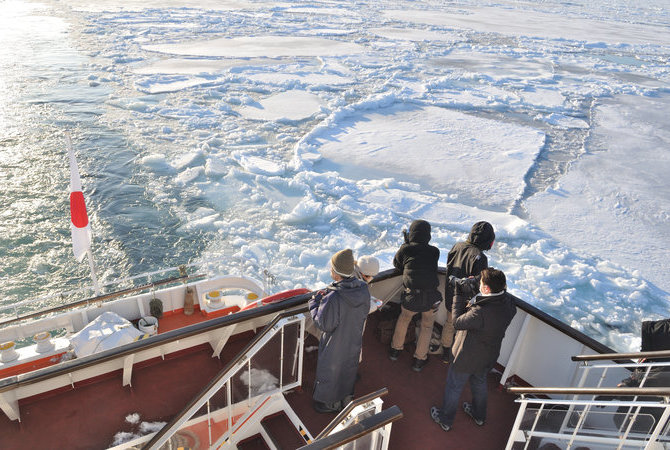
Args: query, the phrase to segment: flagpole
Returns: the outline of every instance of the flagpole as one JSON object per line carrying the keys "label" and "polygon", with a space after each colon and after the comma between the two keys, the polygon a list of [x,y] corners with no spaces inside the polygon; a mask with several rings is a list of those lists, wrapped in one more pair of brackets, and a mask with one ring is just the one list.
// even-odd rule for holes
{"label": "flagpole", "polygon": [[92,252],[90,248],[88,248],[87,251],[88,260],[91,272],[91,276],[96,296],[100,295],[100,291],[97,278]]}

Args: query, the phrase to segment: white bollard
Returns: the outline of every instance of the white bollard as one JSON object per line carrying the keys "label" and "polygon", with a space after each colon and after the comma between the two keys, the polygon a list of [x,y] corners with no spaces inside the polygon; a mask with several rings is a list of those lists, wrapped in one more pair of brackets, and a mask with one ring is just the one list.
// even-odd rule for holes
{"label": "white bollard", "polygon": [[19,358],[19,353],[15,349],[15,341],[8,341],[0,345],[0,362],[5,363],[10,362],[15,360]]}
{"label": "white bollard", "polygon": [[37,353],[45,353],[54,350],[54,344],[51,340],[51,334],[45,331],[46,332],[40,332],[35,334],[33,338],[37,345],[36,349]]}

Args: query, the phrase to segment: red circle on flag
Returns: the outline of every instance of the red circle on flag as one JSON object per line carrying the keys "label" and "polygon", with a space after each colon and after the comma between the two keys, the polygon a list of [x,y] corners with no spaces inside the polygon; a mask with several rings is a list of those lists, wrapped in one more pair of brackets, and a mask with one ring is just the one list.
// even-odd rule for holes
{"label": "red circle on flag", "polygon": [[86,209],[85,202],[82,191],[77,191],[75,192],[71,192],[70,197],[71,220],[74,226],[78,228],[83,228],[87,226],[89,222]]}

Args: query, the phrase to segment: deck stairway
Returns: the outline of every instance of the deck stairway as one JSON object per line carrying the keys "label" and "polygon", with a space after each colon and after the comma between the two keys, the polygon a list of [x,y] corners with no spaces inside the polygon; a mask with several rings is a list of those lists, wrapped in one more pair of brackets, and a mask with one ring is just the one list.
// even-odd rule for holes
{"label": "deck stairway", "polygon": [[285,404],[285,409],[273,414],[269,414],[259,421],[250,421],[244,425],[245,431],[238,430],[239,435],[247,435],[251,432],[259,431],[249,437],[232,439],[227,443],[228,448],[236,448],[240,450],[280,449],[291,450],[300,448],[307,449],[335,448],[350,442],[356,441],[356,445],[366,448],[384,449],[388,448],[391,423],[403,417],[397,406],[381,411],[382,402],[379,398],[388,392],[385,388],[352,401],[316,438],[312,439],[307,431],[296,425],[291,407]]}
{"label": "deck stairway", "polygon": [[[581,374],[575,382],[576,387],[532,387],[508,387],[508,392],[519,394],[520,408],[506,447],[508,450],[529,449],[575,449],[586,450],[643,448],[650,449],[670,449],[670,361],[670,351],[653,352],[572,356],[572,360],[580,363]],[[616,387],[622,380],[628,378],[633,372],[639,380],[639,387]]]}
{"label": "deck stairway", "polygon": [[270,450],[270,446],[266,442],[268,439],[276,449],[293,449],[301,447],[305,445],[305,441],[301,433],[294,425],[284,410],[267,416],[260,421],[262,431],[238,443],[237,448],[241,450],[248,450],[265,449]]}
{"label": "deck stairway", "polygon": [[159,431],[114,448],[143,448],[147,449],[196,448],[262,449],[333,448],[351,442],[363,443],[365,448],[387,449],[392,423],[403,415],[396,406],[383,410],[381,397],[388,392],[385,388],[352,401],[314,438],[285,399],[284,394],[301,386],[306,315],[304,308],[279,315],[261,332],[203,388],[188,405]]}

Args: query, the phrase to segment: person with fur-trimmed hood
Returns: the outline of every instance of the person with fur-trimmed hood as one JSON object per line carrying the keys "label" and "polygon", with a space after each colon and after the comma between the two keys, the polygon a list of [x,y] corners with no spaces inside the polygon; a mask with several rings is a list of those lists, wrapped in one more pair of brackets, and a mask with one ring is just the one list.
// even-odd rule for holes
{"label": "person with fur-trimmed hood", "polygon": [[[483,269],[488,268],[488,260],[484,252],[492,248],[495,238],[495,233],[492,225],[485,221],[479,221],[473,225],[466,241],[456,243],[448,253],[447,262],[447,279],[451,276],[458,278],[467,278],[479,275]],[[445,306],[447,310],[447,318],[442,327],[442,332],[440,342],[442,349],[442,360],[446,363],[450,361],[451,349],[455,332],[453,325],[451,306],[454,294],[454,288],[446,282],[445,291]],[[431,353],[439,352],[439,344],[433,344],[431,349]]]}
{"label": "person with fur-trimmed hood", "polygon": [[410,226],[409,233],[405,235],[405,243],[401,245],[394,258],[393,263],[396,269],[402,270],[403,290],[401,294],[401,313],[396,323],[389,354],[390,360],[397,360],[399,355],[403,348],[408,325],[415,314],[421,313],[421,325],[413,360],[412,369],[417,372],[421,371],[428,361],[428,349],[432,332],[435,311],[442,299],[441,294],[438,289],[439,282],[437,274],[439,255],[439,248],[428,244],[431,239],[431,224],[424,220],[414,220]]}
{"label": "person with fur-trimmed hood", "polygon": [[359,356],[361,352],[364,324],[370,308],[370,295],[367,283],[357,278],[352,249],[346,249],[336,253],[330,260],[331,277],[335,280],[324,290],[318,291],[309,302],[309,310],[315,325],[322,332],[319,343],[316,376],[313,395],[313,406],[316,411],[322,413],[339,412],[352,399],[359,363]]}

